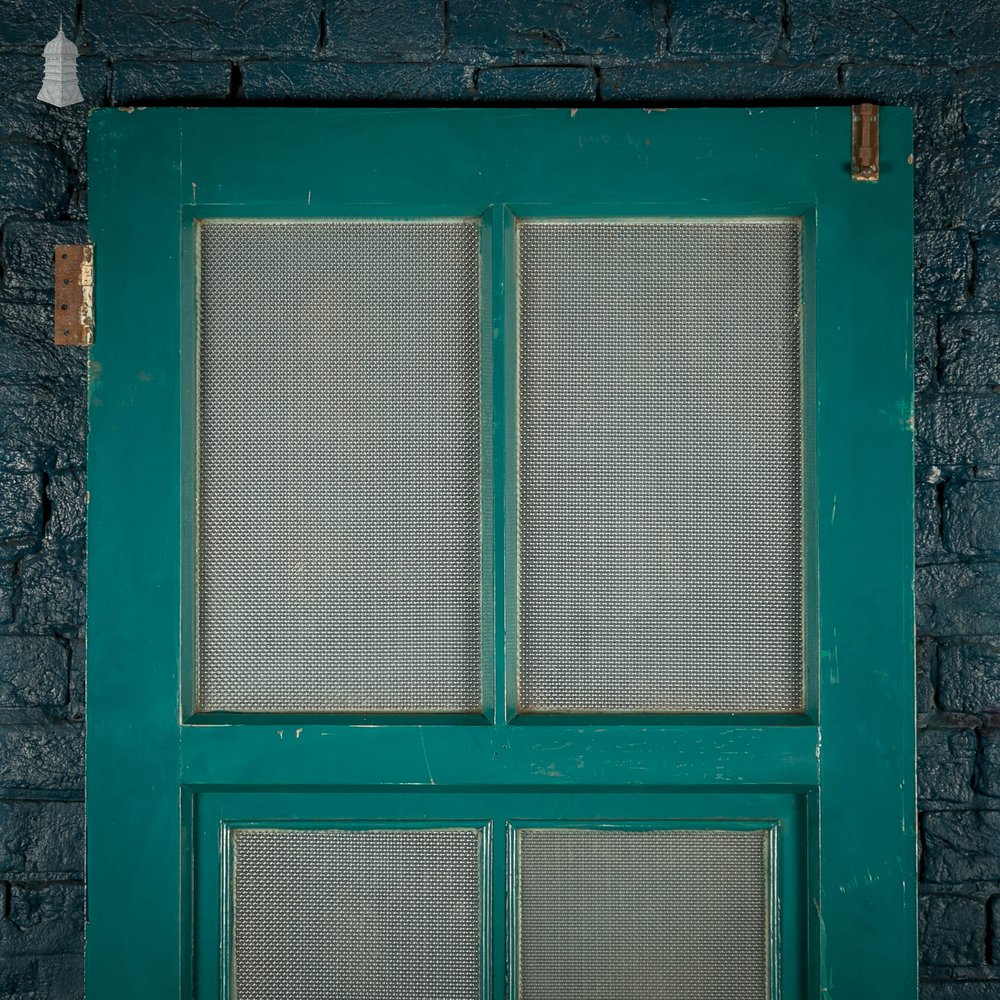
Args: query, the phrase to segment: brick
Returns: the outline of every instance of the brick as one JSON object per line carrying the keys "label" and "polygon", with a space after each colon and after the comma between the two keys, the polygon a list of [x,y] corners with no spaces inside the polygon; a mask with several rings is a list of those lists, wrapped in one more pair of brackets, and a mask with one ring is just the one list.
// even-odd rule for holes
{"label": "brick", "polygon": [[58,213],[69,203],[69,180],[65,163],[56,150],[44,145],[19,139],[10,139],[0,144],[0,211],[21,211],[31,213]]}
{"label": "brick", "polygon": [[80,373],[78,391],[72,393],[65,389],[0,383],[0,467],[26,471],[33,471],[44,465],[60,468],[84,467],[86,460],[86,406],[85,383],[86,348],[61,348],[69,358],[76,357]]}
{"label": "brick", "polygon": [[917,712],[926,713],[933,711],[935,707],[935,691],[938,674],[938,645],[935,640],[925,637],[918,637],[916,644],[916,690]]}
{"label": "brick", "polygon": [[864,0],[840,0],[832,4],[825,0],[788,0],[788,11],[791,59],[804,61],[827,60],[839,63],[896,62],[911,64],[943,64],[962,66],[994,62],[1000,43],[1000,20],[996,17],[995,0],[970,0],[958,5],[941,5],[915,0],[904,0],[891,4],[874,4]]}
{"label": "brick", "polygon": [[85,713],[86,659],[85,639],[81,637],[69,642],[70,656],[69,685],[69,693],[68,702],[65,707],[63,717],[69,721],[82,721]]}
{"label": "brick", "polygon": [[920,898],[919,923],[920,959],[926,964],[938,966],[965,967],[981,965],[984,961],[984,948],[986,936],[986,907],[981,899],[958,895],[945,895],[931,894]]}
{"label": "brick", "polygon": [[20,563],[20,600],[15,610],[15,619],[19,628],[34,631],[52,630],[73,631],[83,627],[85,619],[84,567],[82,553],[68,555],[51,548],[44,548],[41,552],[24,557]]}
{"label": "brick", "polygon": [[25,881],[34,880],[81,879],[84,871],[84,808],[82,802],[29,802],[0,800],[0,870],[7,878]]}
{"label": "brick", "polygon": [[82,352],[57,346],[53,341],[53,308],[51,303],[5,303],[0,311],[0,382],[15,383],[21,387],[35,387],[42,392],[50,391],[58,385],[68,392],[78,383],[82,375],[81,367],[86,355]]}
{"label": "brick", "polygon": [[974,781],[975,792],[990,797],[1000,797],[1000,731],[989,729],[983,729],[979,735],[979,744]]}
{"label": "brick", "polygon": [[[72,954],[53,954],[39,957],[37,961],[37,999],[46,998],[53,1000],[83,1000],[83,956],[77,952]],[[34,996],[24,1000],[37,1000]]]}
{"label": "brick", "polygon": [[740,66],[736,73],[732,65],[709,63],[701,65],[680,64],[601,69],[601,95],[606,100],[643,102],[655,106],[698,100],[740,101],[747,100],[822,100],[837,91],[836,67],[784,67],[751,64]]}
{"label": "brick", "polygon": [[1000,165],[1000,70],[994,69],[978,70],[962,74],[960,84],[962,103],[962,119],[965,130],[963,138],[963,156],[967,164],[974,166]]}
{"label": "brick", "polygon": [[57,244],[86,242],[88,238],[87,225],[81,222],[56,222],[20,219],[11,219],[3,229],[2,258],[4,288],[11,290],[33,290],[52,295],[54,276],[54,248]]}
{"label": "brick", "polygon": [[[2,37],[4,44],[11,46],[28,46],[42,48],[59,30],[61,18],[72,13],[73,8],[58,0],[5,0],[3,12]],[[64,20],[64,33],[72,39],[74,35],[73,28],[69,20]]]}
{"label": "brick", "polygon": [[146,102],[175,102],[179,99],[195,101],[220,100],[229,95],[232,68],[228,62],[216,63],[139,62],[123,60],[115,63],[110,102],[115,105],[142,104]]}
{"label": "brick", "polygon": [[750,62],[768,60],[779,50],[782,42],[782,23],[783,5],[781,0],[743,0],[739,3],[706,3],[702,0],[675,0],[671,8],[669,24],[669,58],[674,59],[721,59],[731,64],[736,53],[741,61]]}
{"label": "brick", "polygon": [[914,226],[918,233],[961,228],[970,214],[962,202],[964,170],[960,149],[933,150],[915,146],[914,180],[916,199],[914,205]]}
{"label": "brick", "polygon": [[975,481],[957,485],[949,485],[945,491],[945,538],[948,549],[955,553],[976,555],[997,553],[1000,549],[1000,482],[986,481]]}
{"label": "brick", "polygon": [[1000,313],[986,314],[964,314],[945,317],[942,321],[940,334],[941,350],[939,361],[941,387],[952,389],[990,389],[1000,384],[1000,354],[997,350],[997,345],[1000,341]]}
{"label": "brick", "polygon": [[83,9],[84,38],[90,51],[115,57],[135,55],[145,58],[154,55],[191,59],[196,55],[257,55],[313,52],[319,41],[320,0],[248,0],[239,4],[220,0],[206,0],[180,5],[170,0],[88,0]]}
{"label": "brick", "polygon": [[972,249],[968,234],[962,230],[944,230],[917,233],[914,242],[915,268],[915,298],[919,302],[949,309],[958,309],[965,303],[971,274]]}
{"label": "brick", "polygon": [[954,185],[954,224],[973,229],[995,229],[1000,223],[1000,166],[984,166],[971,169],[964,173],[956,175]]}
{"label": "brick", "polygon": [[973,308],[1000,311],[1000,234],[985,234],[976,238],[975,249],[975,262],[973,276]]}
{"label": "brick", "polygon": [[582,1],[553,4],[538,0],[500,0],[487,4],[474,0],[449,0],[446,57],[454,61],[468,63],[514,62],[562,62],[571,61],[604,66],[653,60],[660,54],[666,23],[661,4],[625,4],[609,0]]}
{"label": "brick", "polygon": [[977,397],[954,395],[940,395],[927,400],[919,400],[916,409],[916,428],[918,444],[918,456],[921,463],[929,463],[940,466],[951,465],[1000,465],[1000,395],[992,395]]}
{"label": "brick", "polygon": [[920,982],[920,1000],[1000,1000],[1000,981],[969,981],[957,982],[935,981]]}
{"label": "brick", "polygon": [[0,560],[15,560],[38,547],[43,519],[41,480],[37,474],[29,473],[9,472],[0,470]]}
{"label": "brick", "polygon": [[951,68],[885,64],[873,65],[849,64],[843,67],[842,76],[845,103],[873,102],[882,105],[900,105],[912,107],[914,116],[914,146],[919,155],[924,155],[928,150],[958,147],[963,141],[962,107],[956,74]]}
{"label": "brick", "polygon": [[64,646],[54,638],[41,636],[8,636],[0,636],[0,707],[13,708],[64,705],[68,699],[68,655]]}
{"label": "brick", "polygon": [[990,882],[1000,881],[1000,812],[993,810],[981,811],[943,811],[926,813],[923,817],[924,851],[924,882],[934,884],[956,884],[985,881]]}
{"label": "brick", "polygon": [[928,561],[941,558],[943,551],[941,532],[941,512],[938,502],[938,488],[935,484],[918,483],[915,492],[915,548],[917,562]]}
{"label": "brick", "polygon": [[938,355],[937,345],[938,337],[938,321],[935,315],[924,313],[917,313],[914,318],[915,325],[914,368],[914,386],[916,392],[924,391],[933,385],[937,377]]}
{"label": "brick", "polygon": [[443,49],[445,32],[443,6],[436,0],[395,0],[359,2],[355,0],[334,0],[327,7],[327,29],[322,54],[350,62],[373,62],[426,61],[439,55]]}
{"label": "brick", "polygon": [[472,96],[472,75],[462,67],[453,65],[381,64],[350,66],[318,61],[294,63],[264,61],[246,63],[243,67],[243,91],[250,100],[278,99],[363,100],[458,100]]}
{"label": "brick", "polygon": [[476,96],[484,100],[513,101],[537,100],[552,103],[577,101],[586,102],[596,99],[596,75],[592,69],[584,67],[504,67],[483,70],[478,74]]}
{"label": "brick", "polygon": [[86,478],[83,472],[76,470],[65,470],[49,475],[45,488],[45,495],[50,511],[48,526],[48,537],[61,552],[76,555],[83,554],[86,535]]}
{"label": "brick", "polygon": [[920,732],[918,742],[918,795],[920,799],[936,803],[966,803],[972,800],[972,778],[976,760],[977,738],[974,731],[966,729],[959,730],[929,729]]}
{"label": "brick", "polygon": [[916,573],[917,631],[938,637],[976,636],[1000,633],[1000,565],[987,563],[930,565],[918,567]]}
{"label": "brick", "polygon": [[1000,713],[1000,640],[995,644],[988,641],[966,643],[947,643],[940,647],[938,657],[938,673],[937,698],[939,707],[944,711],[964,713]]}
{"label": "brick", "polygon": [[81,792],[83,787],[84,741],[82,727],[66,724],[20,725],[0,727],[0,787],[19,790]]}
{"label": "brick", "polygon": [[8,955],[29,955],[62,954],[68,951],[83,954],[84,890],[81,883],[55,883],[44,885],[12,885],[10,892],[9,912],[6,920],[0,921],[0,948]]}

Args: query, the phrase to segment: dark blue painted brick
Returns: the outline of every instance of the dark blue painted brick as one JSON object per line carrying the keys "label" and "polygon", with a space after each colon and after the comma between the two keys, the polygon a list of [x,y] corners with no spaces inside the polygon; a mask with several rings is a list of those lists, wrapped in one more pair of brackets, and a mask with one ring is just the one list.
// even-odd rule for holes
{"label": "dark blue painted brick", "polygon": [[45,488],[45,496],[48,502],[50,513],[48,528],[48,537],[56,546],[57,550],[69,555],[77,555],[83,552],[86,533],[86,478],[84,473],[78,470],[67,470],[51,473]]}
{"label": "dark blue painted brick", "polygon": [[446,56],[454,61],[467,63],[516,62],[580,62],[605,66],[651,60],[657,57],[665,37],[666,25],[665,3],[621,3],[614,0],[576,0],[555,4],[542,1],[495,0],[491,4],[476,0],[450,0],[448,8]]}
{"label": "dark blue painted brick", "polygon": [[602,69],[601,94],[606,100],[643,102],[656,106],[685,101],[708,100],[728,100],[737,103],[744,100],[792,100],[819,99],[837,91],[836,69],[832,67],[800,67],[788,69],[775,66],[750,64],[740,67],[736,73],[731,65],[708,63],[700,65],[680,64]]}
{"label": "dark blue painted brick", "polygon": [[43,516],[41,477],[34,473],[11,472],[0,470],[0,560],[14,560],[39,547]]}
{"label": "dark blue painted brick", "polygon": [[939,359],[940,375],[940,384],[949,389],[985,389],[1000,385],[1000,351],[996,348],[1000,341],[1000,313],[988,314],[965,314],[943,317],[940,331],[941,351]]}
{"label": "dark blue painted brick", "polygon": [[10,880],[37,881],[82,878],[84,867],[84,810],[82,802],[40,802],[0,800],[0,872]]}
{"label": "dark blue painted brick", "polygon": [[80,883],[51,883],[43,885],[11,885],[7,920],[0,921],[0,950],[10,955],[26,955],[63,954],[71,950],[75,953],[83,953],[84,888]]}
{"label": "dark blue painted brick", "polygon": [[348,62],[371,62],[428,61],[441,53],[445,41],[444,6],[436,0],[367,0],[333,0],[327,6],[327,32],[322,54]]}
{"label": "dark blue painted brick", "polygon": [[964,128],[963,153],[966,163],[973,165],[1000,165],[1000,70],[994,69],[965,73],[961,79],[961,86]]}
{"label": "dark blue painted brick", "polygon": [[70,557],[56,550],[45,548],[41,552],[23,557],[19,565],[20,600],[15,610],[15,620],[19,629],[34,632],[53,630],[73,632],[83,626],[85,620],[84,583],[84,568],[82,556]]}
{"label": "dark blue painted brick", "polygon": [[924,881],[935,884],[957,884],[982,881],[995,882],[1000,881],[1000,812],[994,810],[978,811],[932,811],[923,815],[924,854]]}
{"label": "dark blue painted brick", "polygon": [[1000,166],[984,166],[971,169],[966,173],[957,176],[955,186],[955,223],[973,229],[996,228],[1000,223]]}
{"label": "dark blue painted brick", "polygon": [[937,701],[940,708],[945,711],[963,713],[1000,713],[1000,642],[984,641],[965,643],[948,643],[941,646],[938,655]]}
{"label": "dark blue painted brick", "polygon": [[14,579],[15,563],[0,563],[0,625],[7,626],[13,622],[15,595]]}
{"label": "dark blue painted brick", "polygon": [[[79,1000],[83,1000],[83,955],[75,954],[56,954],[40,957],[36,960],[37,1000]],[[36,1000],[34,996],[24,1000]]]}
{"label": "dark blue painted brick", "polygon": [[916,409],[916,424],[920,461],[940,466],[951,465],[1000,465],[1000,395],[972,396],[942,394],[931,398],[919,400]]}
{"label": "dark blue painted brick", "polygon": [[917,313],[914,318],[915,326],[914,366],[915,370],[915,391],[920,392],[930,387],[935,380],[938,361],[937,349],[938,331],[938,321],[935,315],[927,313]]}
{"label": "dark blue painted brick", "polygon": [[972,980],[959,982],[933,981],[922,982],[920,986],[920,1000],[1000,1000],[1000,981],[981,981]]}
{"label": "dark blue painted brick", "polygon": [[262,61],[250,61],[243,66],[243,87],[246,97],[253,100],[287,99],[306,100],[460,100],[472,97],[472,72],[458,65],[376,64],[361,66],[346,66],[330,62],[315,61],[296,63]]}
{"label": "dark blue painted brick", "polygon": [[914,246],[915,264],[915,297],[918,302],[946,309],[958,309],[966,302],[971,272],[972,249],[969,237],[965,231],[952,229],[917,233]]}
{"label": "dark blue painted brick", "polygon": [[6,45],[42,48],[58,31],[62,19],[64,30],[68,37],[73,38],[72,24],[73,4],[63,0],[4,0],[2,25],[0,23],[0,38]]}
{"label": "dark blue painted brick", "polygon": [[983,563],[967,564],[953,564],[918,566],[916,574],[917,631],[938,637],[978,636],[1000,633],[1000,564]]}
{"label": "dark blue painted brick", "polygon": [[[1000,311],[1000,234],[986,234],[978,237],[976,241],[976,253],[974,273],[974,285],[973,308]],[[1000,171],[996,177],[1000,181]]]}
{"label": "dark blue painted brick", "polygon": [[32,213],[57,213],[69,204],[69,180],[66,165],[58,151],[38,143],[13,139],[0,143],[0,211],[22,211]]}
{"label": "dark blue painted brick", "polygon": [[962,226],[970,214],[962,203],[963,168],[960,149],[930,150],[917,146],[915,150],[914,183],[917,194],[914,206],[914,221],[917,232],[930,232]]}
{"label": "dark blue painted brick", "polygon": [[111,102],[116,105],[141,104],[152,101],[174,101],[181,100],[196,101],[217,100],[227,97],[230,89],[231,69],[229,63],[197,63],[117,61],[114,67]]}
{"label": "dark blue painted brick", "polygon": [[938,645],[935,640],[927,637],[918,637],[916,644],[916,690],[917,712],[922,713],[932,712],[935,707],[935,689],[938,673],[937,661],[938,653]]}
{"label": "dark blue painted brick", "polygon": [[949,485],[945,492],[945,538],[947,546],[953,552],[974,555],[1000,553],[1000,482],[986,481],[974,481],[958,485]]}
{"label": "dark blue painted brick", "polygon": [[938,500],[938,490],[935,484],[918,483],[915,492],[915,536],[916,558],[918,562],[939,559],[943,553],[941,533],[941,512]]}
{"label": "dark blue painted brick", "polygon": [[15,383],[22,387],[34,386],[43,391],[58,387],[72,393],[82,382],[82,357],[80,351],[56,346],[53,341],[53,305],[36,303],[5,303],[0,311],[0,381]]}
{"label": "dark blue painted brick", "polygon": [[783,5],[781,0],[744,0],[734,3],[706,3],[702,0],[673,0],[669,23],[669,58],[674,59],[721,59],[731,63],[736,59],[749,62],[768,60],[778,51],[782,41],[782,21]]}
{"label": "dark blue painted brick", "polygon": [[928,729],[919,733],[918,754],[918,794],[921,800],[928,800],[934,803],[966,803],[972,800],[972,778],[976,759],[977,737],[973,730]]}
{"label": "dark blue painted brick", "polygon": [[107,55],[148,57],[158,55],[189,59],[196,55],[225,55],[298,53],[305,54],[314,51],[319,41],[320,0],[249,0],[237,4],[229,0],[205,0],[181,5],[167,0],[87,0],[83,7],[84,40],[95,53]]}
{"label": "dark blue painted brick", "polygon": [[501,67],[484,69],[478,74],[476,92],[478,99],[499,101],[586,102],[595,100],[597,79],[593,69],[586,67]]}
{"label": "dark blue painted brick", "polygon": [[15,218],[8,221],[3,230],[2,251],[3,283],[5,289],[17,292],[28,290],[43,292],[51,295],[53,287],[54,246],[58,244],[87,242],[88,236],[86,224],[81,222],[55,222],[20,219]]}
{"label": "dark blue painted brick", "polygon": [[962,967],[977,966],[985,962],[986,908],[982,899],[959,895],[932,894],[920,898],[920,960],[928,965]]}
{"label": "dark blue painted brick", "polygon": [[72,724],[24,725],[0,727],[0,787],[16,790],[82,792],[83,784],[84,741],[82,728]]}
{"label": "dark blue painted brick", "polygon": [[922,156],[927,150],[957,147],[963,140],[961,103],[955,73],[951,68],[896,65],[847,64],[842,71],[844,100],[849,103],[869,101],[883,105],[900,105],[912,107],[914,114],[914,145]]}
{"label": "dark blue painted brick", "polygon": [[[86,402],[84,378],[81,373],[78,391],[28,386],[0,384],[0,467],[28,471],[33,471],[45,465],[61,468],[83,468],[86,463],[85,431],[86,427]],[[85,362],[85,348],[61,348],[71,354],[79,354],[81,371]]]}
{"label": "dark blue painted brick", "polygon": [[982,730],[979,736],[979,744],[974,783],[975,791],[980,794],[991,797],[1000,797],[1000,731],[990,729]]}
{"label": "dark blue painted brick", "polygon": [[902,0],[892,4],[872,3],[867,0],[788,0],[792,59],[801,60],[828,60],[841,63],[886,62],[947,64],[957,66],[993,63],[1000,45],[1000,19],[996,15],[995,0],[972,0],[947,6],[922,0]]}
{"label": "dark blue painted brick", "polygon": [[68,653],[63,644],[51,637],[37,636],[9,636],[0,636],[0,707],[15,707],[56,706],[65,704],[68,699]]}

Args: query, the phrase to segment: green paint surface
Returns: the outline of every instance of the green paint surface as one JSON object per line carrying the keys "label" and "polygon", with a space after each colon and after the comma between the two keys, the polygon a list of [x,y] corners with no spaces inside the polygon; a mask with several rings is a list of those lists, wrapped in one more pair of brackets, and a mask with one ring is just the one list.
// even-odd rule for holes
{"label": "green paint surface", "polygon": [[[92,359],[89,541],[88,804],[88,995],[102,998],[219,996],[227,951],[221,832],[239,824],[467,820],[492,825],[491,987],[496,1000],[506,991],[506,825],[511,821],[748,823],[775,829],[780,917],[775,916],[774,996],[864,999],[914,995],[916,982],[912,551],[912,193],[909,111],[882,110],[882,177],[876,185],[850,181],[850,109],[556,110],[169,109],[97,112],[90,121],[91,226],[97,261],[97,336]],[[794,215],[803,218],[803,303],[806,464],[806,712],[796,717],[525,717],[513,712],[515,484],[512,477],[513,225],[518,216],[682,217]],[[460,215],[484,218],[484,353],[484,544],[484,671],[488,696],[483,715],[464,719],[197,716],[192,703],[194,224],[205,217],[409,217]]]}

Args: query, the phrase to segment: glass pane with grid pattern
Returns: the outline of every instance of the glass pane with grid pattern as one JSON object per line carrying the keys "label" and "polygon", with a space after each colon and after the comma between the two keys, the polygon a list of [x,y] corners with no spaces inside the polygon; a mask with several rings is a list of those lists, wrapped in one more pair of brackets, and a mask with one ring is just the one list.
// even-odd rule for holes
{"label": "glass pane with grid pattern", "polygon": [[481,590],[479,232],[478,221],[364,222],[206,222],[200,226],[198,498],[198,706],[201,711],[346,712],[476,711],[481,705]]}
{"label": "glass pane with grid pattern", "polygon": [[521,711],[676,712],[797,712],[803,706],[803,531],[799,220],[719,220],[691,221],[525,221],[518,226],[518,515],[517,587],[518,701]]}
{"label": "glass pane with grid pattern", "polygon": [[381,1000],[392,997],[410,1000],[479,1000],[481,993],[481,868],[482,832],[477,829],[299,829],[246,829],[234,831],[233,894],[233,963],[236,1000]]}
{"label": "glass pane with grid pattern", "polygon": [[520,829],[517,834],[517,905],[516,923],[518,1000],[767,1000],[769,979],[768,870],[769,832],[760,830],[607,830],[603,829]]}

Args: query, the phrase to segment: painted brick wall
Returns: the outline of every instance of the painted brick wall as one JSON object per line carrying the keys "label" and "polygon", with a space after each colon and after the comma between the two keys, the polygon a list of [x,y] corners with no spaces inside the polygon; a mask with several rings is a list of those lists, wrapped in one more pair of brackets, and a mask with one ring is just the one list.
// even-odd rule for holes
{"label": "painted brick wall", "polygon": [[[52,347],[51,247],[86,236],[86,109],[98,105],[380,102],[847,103],[856,98],[916,108],[916,352],[919,444],[916,470],[922,841],[922,957],[926,1000],[1000,999],[1000,9],[995,0],[833,0],[562,2],[447,0],[200,0],[185,4],[141,0],[5,0],[0,15],[0,787],[0,998],[71,1000],[81,995],[83,734],[85,359],[80,350]],[[80,77],[88,105],[57,110],[37,102],[43,46],[62,18],[81,48]]]}

